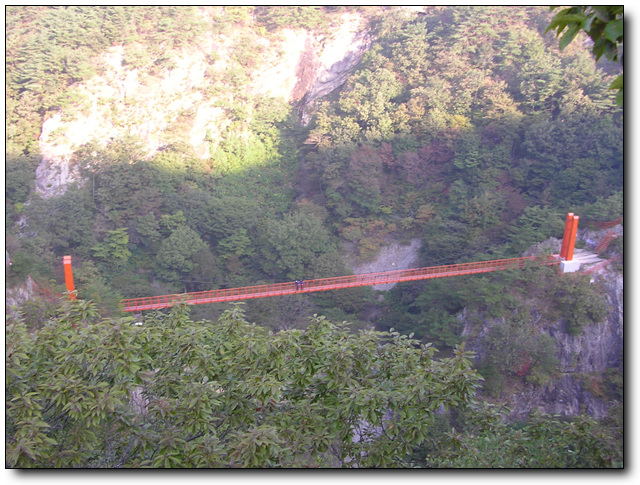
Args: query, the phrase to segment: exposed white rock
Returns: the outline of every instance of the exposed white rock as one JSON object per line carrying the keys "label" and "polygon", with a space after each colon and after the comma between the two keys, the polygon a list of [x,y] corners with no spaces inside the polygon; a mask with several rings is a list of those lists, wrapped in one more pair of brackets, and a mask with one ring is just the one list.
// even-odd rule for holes
{"label": "exposed white rock", "polygon": [[[393,242],[381,248],[377,256],[373,261],[362,263],[355,263],[355,261],[348,261],[347,263],[352,269],[355,274],[363,274],[367,273],[400,270],[415,268],[418,260],[419,250],[421,246],[421,240],[418,238],[413,238],[407,246],[397,242]],[[375,290],[386,291],[394,287],[396,283],[388,283],[390,284],[376,285],[373,287]]]}
{"label": "exposed white rock", "polygon": [[[70,167],[71,154],[84,144],[96,140],[104,143],[124,135],[137,136],[144,144],[150,156],[162,146],[180,137],[190,143],[200,158],[209,158],[211,144],[217,143],[224,129],[230,121],[217,101],[233,101],[232,89],[223,90],[217,99],[203,97],[203,91],[212,84],[208,76],[212,72],[225,72],[232,64],[230,52],[238,33],[218,35],[208,31],[189,47],[167,53],[172,67],[151,75],[144,69],[133,69],[125,63],[125,47],[113,46],[96,60],[100,73],[87,81],[77,85],[75,90],[82,100],[45,121],[39,141],[42,159],[36,173],[36,191],[46,197],[62,194],[67,184],[80,178]],[[302,100],[301,118],[307,122],[314,100],[332,91],[342,84],[370,45],[359,14],[342,14],[335,33],[329,39],[303,30],[284,29],[281,39],[257,39],[266,49],[256,70],[248,74],[251,82],[247,89],[249,93],[267,94],[293,103]],[[203,7],[200,12],[206,17],[208,10]],[[213,53],[217,60],[212,63],[210,57]]]}
{"label": "exposed white rock", "polygon": [[252,82],[252,91],[257,94],[263,94],[281,98],[291,102],[294,89],[299,80],[296,74],[300,60],[312,35],[303,30],[284,29],[281,34],[283,38],[279,52],[274,50],[266,58],[264,63],[267,67],[256,73]]}

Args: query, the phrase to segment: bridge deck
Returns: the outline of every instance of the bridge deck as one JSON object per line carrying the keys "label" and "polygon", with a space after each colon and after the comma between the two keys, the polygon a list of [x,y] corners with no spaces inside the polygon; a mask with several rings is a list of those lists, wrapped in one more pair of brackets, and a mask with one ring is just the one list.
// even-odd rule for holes
{"label": "bridge deck", "polygon": [[332,290],[351,287],[368,286],[406,281],[411,281],[427,279],[523,268],[527,262],[535,261],[543,265],[550,265],[559,264],[560,260],[556,255],[541,257],[527,257],[468,263],[373,273],[307,280],[301,287],[294,282],[279,283],[236,288],[138,298],[121,300],[122,310],[129,312],[136,312],[170,307],[178,303],[197,304],[231,301]]}

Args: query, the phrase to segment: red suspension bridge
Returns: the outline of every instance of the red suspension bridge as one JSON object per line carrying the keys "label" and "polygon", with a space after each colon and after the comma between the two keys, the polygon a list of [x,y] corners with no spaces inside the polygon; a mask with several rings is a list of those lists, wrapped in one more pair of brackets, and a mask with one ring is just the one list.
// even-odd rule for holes
{"label": "red suspension bridge", "polygon": [[[572,263],[579,218],[572,213],[567,214],[560,254],[554,255],[525,257],[439,266],[324,278],[301,281],[280,283],[225,289],[127,299],[121,301],[123,311],[136,312],[166,308],[179,303],[192,304],[201,304],[241,300],[333,290],[352,287],[367,286],[428,279],[524,268],[528,264],[535,264],[547,266],[561,265],[564,271],[575,271],[576,267]],[[68,292],[73,295],[74,289],[70,255],[64,257],[65,279]]]}
{"label": "red suspension bridge", "polygon": [[400,270],[307,280],[300,282],[291,282],[178,294],[128,299],[122,300],[122,310],[130,312],[135,312],[169,307],[178,303],[197,304],[231,301],[332,290],[352,287],[365,286],[426,279],[488,272],[502,270],[523,268],[527,261],[536,260],[545,265],[559,264],[561,260],[551,257],[541,258],[535,257],[518,258],[430,267],[415,269]]}

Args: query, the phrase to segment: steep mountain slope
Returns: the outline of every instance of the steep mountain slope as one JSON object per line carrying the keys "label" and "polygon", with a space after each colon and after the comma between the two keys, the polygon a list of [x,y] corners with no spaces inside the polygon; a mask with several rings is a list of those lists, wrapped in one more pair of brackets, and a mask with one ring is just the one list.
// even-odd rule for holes
{"label": "steep mountain slope", "polygon": [[[8,22],[7,247],[14,263],[7,273],[9,282],[30,298],[29,275],[64,292],[60,262],[62,255],[73,254],[80,298],[95,301],[109,316],[117,315],[119,299],[341,275],[399,264],[421,266],[516,257],[539,241],[561,236],[564,215],[571,210],[586,220],[607,221],[623,215],[623,114],[608,87],[615,70],[603,71],[580,42],[559,51],[556,39],[543,33],[552,14],[545,7],[428,7],[412,9],[377,7],[226,7],[11,8]],[[354,322],[354,327],[395,328],[448,352],[465,338],[477,352],[491,398],[511,400],[519,417],[537,406],[553,412],[576,413],[582,404],[599,417],[607,408],[598,385],[608,368],[620,373],[622,304],[620,277],[608,272],[609,320],[588,321],[580,335],[570,333],[581,324],[558,317],[556,288],[583,301],[594,294],[589,284],[566,285],[561,278],[526,274],[507,278],[484,277],[397,286],[382,294],[370,288],[246,303],[248,318],[274,330],[305,327],[311,313]],[[215,320],[224,309],[200,305],[195,316]],[[537,285],[538,299],[511,294],[511,289]],[[491,360],[488,339],[510,358]],[[35,307],[28,318],[35,321],[47,312]],[[527,350],[536,352],[540,362],[528,362]],[[613,244],[621,255],[622,237]],[[598,243],[585,235],[582,244]],[[543,326],[538,316],[549,312]]]}
{"label": "steep mountain slope", "polygon": [[[513,363],[509,377],[498,376],[485,365],[487,383],[485,396],[507,404],[511,410],[511,418],[525,421],[532,411],[538,410],[550,414],[571,416],[586,413],[599,419],[605,418],[613,401],[622,401],[623,345],[623,276],[616,271],[608,267],[592,277],[593,284],[599,285],[606,295],[607,310],[603,319],[593,322],[585,322],[579,334],[568,332],[566,318],[545,320],[548,301],[529,300],[531,320],[525,323],[536,329],[536,337],[548,337],[553,345],[550,355],[555,361],[554,369],[545,377],[536,374],[535,367],[544,356],[534,354],[524,355]],[[464,326],[462,334],[467,337],[467,348],[477,353],[477,362],[481,365],[493,359],[487,354],[495,351],[495,330],[505,326],[513,325],[510,318],[495,319],[486,315],[470,314],[464,312],[460,315]],[[528,346],[516,339],[509,342],[513,347],[524,349]],[[534,345],[530,344],[524,353],[530,353]]]}
{"label": "steep mountain slope", "polygon": [[[249,28],[239,26],[228,34],[215,34],[211,29],[199,35],[188,46],[163,52],[161,68],[157,68],[153,59],[140,66],[130,63],[131,52],[145,51],[145,45],[114,46],[94,61],[100,74],[74,86],[71,91],[77,101],[44,121],[38,142],[43,159],[37,170],[36,184],[38,192],[45,196],[61,194],[68,182],[79,179],[69,164],[72,153],[82,145],[96,139],[102,144],[125,135],[140,138],[150,157],[163,146],[181,139],[188,141],[200,158],[209,158],[212,145],[216,146],[229,122],[229,113],[224,107],[235,103],[248,108],[247,115],[251,116],[251,99],[255,96],[271,96],[299,105],[301,119],[308,121],[310,108],[318,98],[325,96],[343,84],[370,44],[363,17],[356,13],[345,13],[334,18],[335,29],[330,36],[301,29],[284,29],[275,37],[255,37]],[[257,51],[246,54],[252,57],[251,61],[239,62],[236,51],[246,44]],[[244,70],[242,84],[234,86],[231,76],[238,75],[238,69]],[[211,13],[203,6],[202,15],[206,16]]]}

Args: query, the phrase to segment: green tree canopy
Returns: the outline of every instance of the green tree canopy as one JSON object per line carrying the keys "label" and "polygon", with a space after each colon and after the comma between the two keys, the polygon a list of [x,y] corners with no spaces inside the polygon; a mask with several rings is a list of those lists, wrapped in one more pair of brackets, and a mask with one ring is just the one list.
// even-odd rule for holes
{"label": "green tree canopy", "polygon": [[90,302],[79,300],[69,303],[41,330],[30,334],[20,320],[8,322],[6,355],[7,467],[406,467],[413,448],[424,441],[438,409],[468,405],[480,380],[470,364],[470,354],[459,349],[452,358],[434,359],[435,349],[394,332],[351,332],[346,324],[335,325],[322,317],[315,317],[307,329],[273,333],[245,321],[239,306],[225,312],[217,322],[192,322],[184,306],[175,307],[167,314],[151,314],[138,321],[131,317],[100,322]]}
{"label": "green tree canopy", "polygon": [[[563,49],[572,42],[579,32],[584,31],[593,41],[592,51],[597,61],[603,54],[609,60],[623,64],[623,54],[620,49],[623,43],[624,7],[615,5],[600,5],[596,6],[575,6],[563,9],[556,14],[545,31],[555,30],[560,38],[559,43],[560,48]],[[620,74],[613,82],[609,88],[619,90],[616,99],[618,105],[623,105],[623,74]],[[559,7],[551,7],[552,10]]]}
{"label": "green tree canopy", "polygon": [[469,410],[470,418],[464,431],[453,429],[447,434],[448,445],[438,466],[449,468],[617,468],[623,467],[623,456],[621,446],[611,439],[611,435],[605,427],[587,416],[580,416],[573,420],[565,420],[560,417],[534,412],[524,427],[510,426],[504,419],[504,414],[507,410],[495,405],[485,403]]}
{"label": "green tree canopy", "polygon": [[125,267],[132,253],[128,250],[129,238],[125,228],[120,228],[112,231],[109,231],[102,242],[92,248],[95,257],[117,268]]}
{"label": "green tree canopy", "polygon": [[193,257],[201,251],[207,249],[207,247],[198,234],[187,226],[181,225],[174,230],[161,244],[156,259],[156,271],[161,278],[174,284],[179,282],[196,268],[196,264]]}
{"label": "green tree canopy", "polygon": [[332,246],[328,231],[323,224],[321,218],[312,213],[295,212],[284,216],[282,220],[267,220],[265,224],[266,237],[262,252],[264,260],[263,266],[266,272],[276,275],[281,274],[290,279],[303,279],[314,259],[331,250]]}

